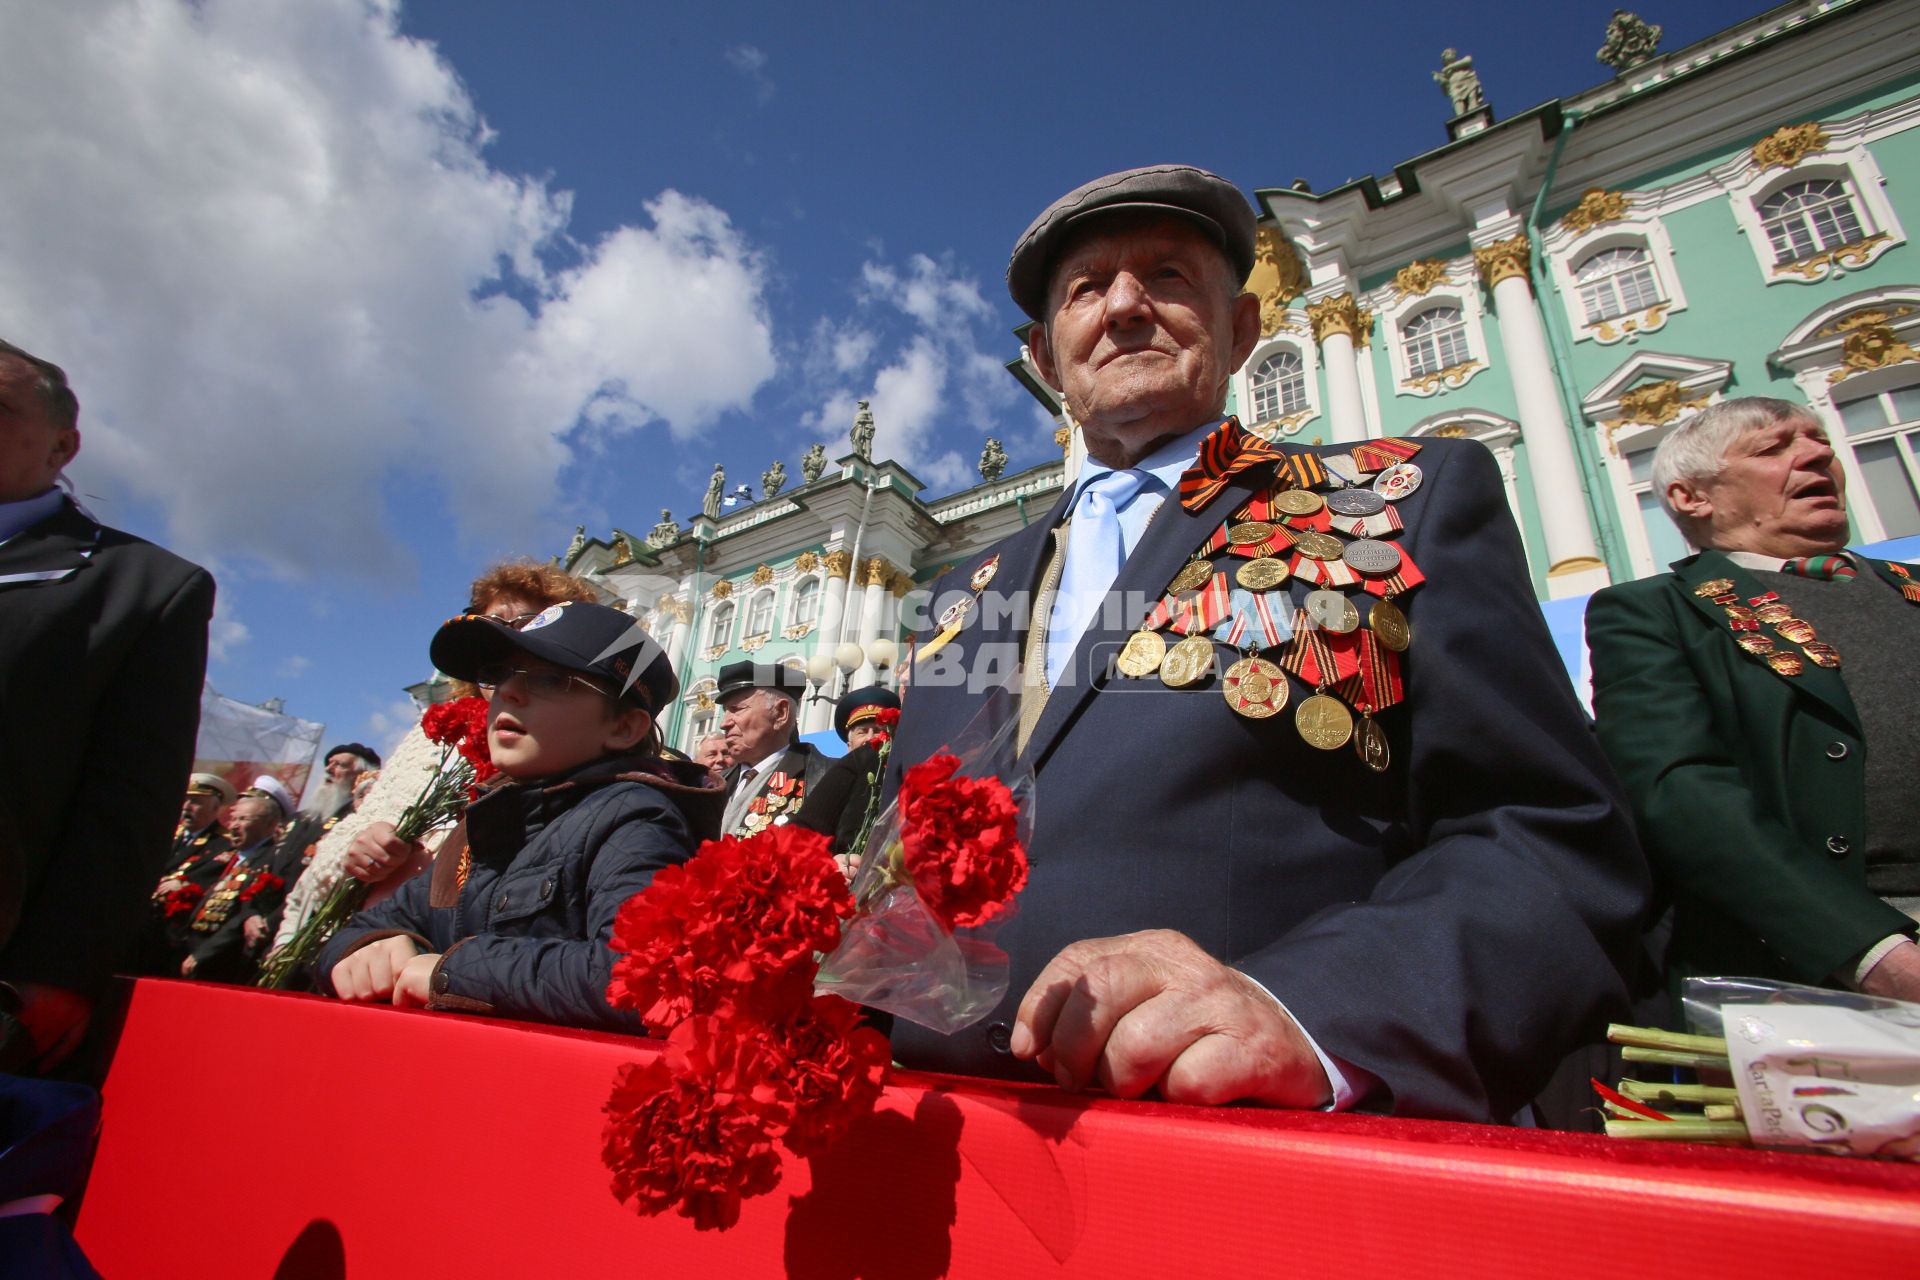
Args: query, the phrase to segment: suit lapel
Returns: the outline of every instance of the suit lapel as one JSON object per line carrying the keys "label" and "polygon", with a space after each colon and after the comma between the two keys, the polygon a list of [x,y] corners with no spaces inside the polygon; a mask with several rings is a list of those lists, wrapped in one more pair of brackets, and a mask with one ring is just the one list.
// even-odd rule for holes
{"label": "suit lapel", "polygon": [[[1172,578],[1229,514],[1243,504],[1272,475],[1271,467],[1257,466],[1236,475],[1200,510],[1189,512],[1181,505],[1177,487],[1169,493],[1150,521],[1138,545],[1124,563],[1104,603],[1078,645],[1067,669],[1076,675],[1072,684],[1051,691],[1022,756],[1037,766],[1079,707],[1108,680],[1104,670],[1094,675],[1094,656],[1114,654],[1143,619],[1144,610],[1129,610],[1121,607],[1132,599],[1144,600],[1148,608],[1161,597]],[[1035,616],[1033,626],[1044,627],[1047,619]]]}
{"label": "suit lapel", "polygon": [[[1723,637],[1728,645],[1737,647],[1737,634],[1730,629],[1724,609],[1709,596],[1698,594],[1698,587],[1715,579],[1729,580],[1743,604],[1768,590],[1745,569],[1717,550],[1706,550],[1689,561],[1679,562],[1672,567],[1682,583],[1684,596]],[[1824,703],[1848,723],[1858,727],[1858,714],[1839,671],[1805,661],[1801,673],[1790,677],[1773,670],[1762,656],[1739,651],[1740,659],[1759,668],[1797,692]],[[1792,652],[1793,646],[1782,644],[1782,651]],[[1765,635],[1767,631],[1749,633]]]}
{"label": "suit lapel", "polygon": [[100,528],[68,505],[55,514],[0,544],[0,590],[38,583],[61,580],[84,568],[98,543]]}

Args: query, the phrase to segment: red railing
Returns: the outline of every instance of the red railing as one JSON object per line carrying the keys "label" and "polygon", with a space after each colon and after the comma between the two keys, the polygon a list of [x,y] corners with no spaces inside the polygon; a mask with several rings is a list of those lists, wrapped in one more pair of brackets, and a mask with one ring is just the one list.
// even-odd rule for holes
{"label": "red railing", "polygon": [[102,1139],[77,1231],[92,1261],[107,1277],[600,1276],[918,1280],[941,1276],[1397,1277],[1645,1277],[1667,1275],[1909,1276],[1920,1257],[1920,1167],[1750,1151],[1662,1146],[1477,1126],[1076,1098],[1057,1092],[898,1072],[877,1113],[823,1160],[789,1163],[778,1191],[748,1202],[735,1229],[700,1234],[681,1218],[638,1219],[612,1200],[598,1156],[602,1104],[616,1065],[655,1051],[644,1041],[465,1016],[353,1007],[317,998],[171,981],[138,982],[106,1086]]}

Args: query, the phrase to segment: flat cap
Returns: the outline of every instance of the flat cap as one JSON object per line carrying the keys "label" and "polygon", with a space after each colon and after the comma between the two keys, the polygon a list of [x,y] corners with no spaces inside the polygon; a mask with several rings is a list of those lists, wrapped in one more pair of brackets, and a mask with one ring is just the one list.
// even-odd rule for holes
{"label": "flat cap", "polygon": [[330,759],[335,755],[344,753],[355,756],[374,768],[379,768],[381,763],[378,753],[364,744],[357,742],[349,742],[329,748],[321,758],[323,762]]}
{"label": "flat cap", "polygon": [[772,689],[797,696],[805,695],[806,689],[806,678],[804,674],[784,664],[762,664],[744,660],[725,665],[718,674],[714,699],[722,703],[730,695],[760,688]]}
{"label": "flat cap", "polygon": [[1043,322],[1049,273],[1071,227],[1091,215],[1126,210],[1160,211],[1188,218],[1208,234],[1223,251],[1240,281],[1251,272],[1255,259],[1255,214],[1244,196],[1228,181],[1200,168],[1182,165],[1158,165],[1129,170],[1100,177],[1062,196],[1041,213],[1016,242],[1007,271],[1008,289],[1015,303],[1032,319]]}

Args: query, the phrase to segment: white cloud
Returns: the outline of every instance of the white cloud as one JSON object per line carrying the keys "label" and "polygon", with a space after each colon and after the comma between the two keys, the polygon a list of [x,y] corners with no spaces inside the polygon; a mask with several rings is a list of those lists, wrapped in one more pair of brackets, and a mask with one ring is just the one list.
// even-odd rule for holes
{"label": "white cloud", "polygon": [[209,656],[213,661],[226,662],[234,651],[249,642],[251,635],[250,629],[234,615],[227,594],[216,591],[215,605],[209,629],[208,640]]}
{"label": "white cloud", "polygon": [[421,711],[409,697],[399,697],[382,704],[368,714],[359,739],[375,746],[384,760],[392,756],[407,733],[420,722]]}
{"label": "white cloud", "polygon": [[753,45],[739,45],[727,49],[723,56],[730,66],[747,78],[754,87],[758,101],[765,104],[773,95],[775,90],[773,82],[764,72],[769,58],[764,51]]}
{"label": "white cloud", "polygon": [[621,227],[592,245],[569,241],[570,195],[487,163],[488,129],[456,75],[431,46],[399,35],[396,0],[65,0],[12,13],[0,55],[0,227],[0,334],[66,366],[82,399],[85,447],[74,472],[81,484],[159,504],[174,547],[195,558],[248,561],[289,578],[336,566],[339,531],[358,530],[367,546],[352,562],[367,574],[389,573],[406,561],[387,533],[384,487],[428,477],[459,496],[449,504],[470,534],[533,531],[573,448],[655,421],[684,436],[747,404],[776,369],[761,260],[720,209],[668,189],[645,207],[651,225]]}
{"label": "white cloud", "polygon": [[302,655],[294,654],[287,657],[282,661],[278,669],[278,674],[284,677],[298,678],[312,667],[312,660]]}
{"label": "white cloud", "polygon": [[[902,267],[876,259],[863,264],[858,293],[866,313],[891,314],[904,321],[907,333],[865,389],[854,394],[841,385],[828,396],[818,418],[826,428],[845,428],[856,395],[870,398],[875,419],[877,456],[896,458],[916,472],[936,493],[978,482],[973,463],[985,435],[1007,436],[1006,417],[1019,398],[1019,389],[1005,371],[1002,358],[982,344],[1002,341],[993,328],[998,313],[984,300],[977,280],[924,254],[913,254]],[[834,329],[835,343],[851,333],[873,334],[873,328],[850,324]],[[942,447],[963,426],[968,429],[968,449]],[[853,374],[872,357],[878,338],[863,351]]]}
{"label": "white cloud", "polygon": [[869,330],[858,328],[851,328],[835,334],[831,346],[831,358],[836,371],[843,374],[852,374],[864,367],[871,358],[878,341],[878,335]]}

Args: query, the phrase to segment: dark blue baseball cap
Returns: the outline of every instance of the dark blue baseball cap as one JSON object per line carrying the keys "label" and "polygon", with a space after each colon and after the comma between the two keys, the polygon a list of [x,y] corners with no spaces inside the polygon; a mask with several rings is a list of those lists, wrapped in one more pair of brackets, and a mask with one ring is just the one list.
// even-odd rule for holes
{"label": "dark blue baseball cap", "polygon": [[475,681],[484,669],[524,653],[597,680],[613,692],[655,714],[676,697],[680,686],[664,650],[630,615],[607,606],[581,602],[555,603],[517,626],[478,613],[451,618],[436,632],[429,655],[437,669],[457,679]]}

